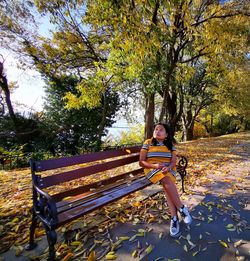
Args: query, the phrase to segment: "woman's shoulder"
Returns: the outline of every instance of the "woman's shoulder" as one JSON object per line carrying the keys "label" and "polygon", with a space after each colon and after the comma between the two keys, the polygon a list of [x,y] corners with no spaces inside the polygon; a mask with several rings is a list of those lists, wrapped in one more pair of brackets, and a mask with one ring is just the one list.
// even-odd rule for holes
{"label": "woman's shoulder", "polygon": [[151,145],[152,141],[152,137],[151,139],[147,139],[144,141],[144,145],[145,144]]}
{"label": "woman's shoulder", "polygon": [[152,143],[152,139],[148,139],[144,141],[142,148],[142,150],[145,149],[143,150],[148,150],[150,146]]}

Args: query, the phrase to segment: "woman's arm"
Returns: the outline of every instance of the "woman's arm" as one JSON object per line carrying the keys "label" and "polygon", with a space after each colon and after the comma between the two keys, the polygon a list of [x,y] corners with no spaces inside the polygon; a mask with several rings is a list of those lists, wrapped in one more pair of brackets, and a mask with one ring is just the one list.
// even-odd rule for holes
{"label": "woman's arm", "polygon": [[176,163],[177,159],[176,153],[172,153],[171,162],[170,160],[170,165],[166,167],[162,168],[162,172],[164,173],[168,172],[172,169],[176,167]]}
{"label": "woman's arm", "polygon": [[141,150],[140,154],[139,165],[144,168],[149,168],[149,169],[151,168],[156,169],[160,169],[164,167],[164,164],[162,163],[151,163],[147,162],[147,151],[145,150]]}
{"label": "woman's arm", "polygon": [[176,167],[176,163],[177,159],[176,153],[172,153],[172,156],[170,164],[170,168],[172,169]]}

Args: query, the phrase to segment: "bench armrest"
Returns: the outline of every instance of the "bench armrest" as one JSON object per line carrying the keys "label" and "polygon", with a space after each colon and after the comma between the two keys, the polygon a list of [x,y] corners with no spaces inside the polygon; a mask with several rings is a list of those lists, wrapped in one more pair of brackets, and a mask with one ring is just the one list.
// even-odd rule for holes
{"label": "bench armrest", "polygon": [[33,181],[33,206],[34,210],[39,217],[50,227],[56,224],[58,220],[57,213],[56,203],[54,199],[46,192],[44,191],[40,188]]}
{"label": "bench armrest", "polygon": [[178,162],[177,163],[177,172],[180,174],[182,183],[182,191],[185,192],[184,187],[184,180],[186,176],[187,173],[186,170],[188,163],[188,161],[186,157],[181,155],[177,155]]}

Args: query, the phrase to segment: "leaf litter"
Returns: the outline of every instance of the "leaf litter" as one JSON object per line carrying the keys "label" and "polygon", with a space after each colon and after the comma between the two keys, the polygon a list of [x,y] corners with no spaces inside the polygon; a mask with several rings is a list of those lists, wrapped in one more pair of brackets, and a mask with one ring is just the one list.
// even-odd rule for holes
{"label": "leaf litter", "polygon": [[[164,195],[158,192],[157,196],[148,198],[142,202],[136,202],[132,196],[118,202],[116,206],[131,202],[131,208],[121,213],[110,206],[104,207],[105,216],[109,219],[96,228],[90,229],[87,238],[85,234],[89,226],[91,227],[92,217],[101,211],[96,211],[93,216],[85,217],[78,220],[77,222],[82,224],[79,230],[75,231],[72,236],[72,239],[60,242],[56,245],[57,255],[60,258],[66,260],[78,257],[85,258],[90,261],[94,259],[99,260],[104,257],[108,257],[110,261],[115,259],[117,255],[117,251],[126,241],[130,244],[136,244],[135,250],[131,254],[135,257],[143,253],[150,254],[154,248],[152,244],[144,245],[140,244],[140,238],[145,238],[147,233],[151,233],[151,230],[144,229],[135,232],[132,236],[120,235],[116,241],[111,240],[110,229],[120,222],[131,222],[145,226],[152,223],[158,223],[167,222],[170,218],[166,208]],[[30,192],[31,188],[30,169],[22,169],[24,170],[4,171],[0,172],[0,213],[1,217],[0,226],[0,238],[2,243],[0,251],[2,252],[8,250],[11,246],[16,250],[16,254],[19,255],[23,252],[23,246],[28,240],[31,217],[30,207],[32,205]],[[212,172],[222,176],[228,173],[221,173],[219,169],[233,160],[231,156],[234,152],[229,153],[225,157],[225,153],[230,148],[236,145],[240,139],[244,141],[244,136],[234,139],[225,137],[222,143],[219,138],[197,141],[187,144],[181,144],[177,146],[179,151],[189,158],[189,177],[186,183],[188,187],[200,186],[213,182],[207,175]],[[236,231],[239,234],[248,227],[247,222],[241,219],[240,214],[234,209],[225,200],[216,205],[213,201],[205,203],[209,212],[213,212],[214,208],[218,209],[217,215],[225,214],[231,211],[230,215],[234,223],[228,223],[226,229],[232,232]],[[202,247],[197,241],[203,239],[204,235],[200,234],[199,238],[195,241],[188,236],[184,245],[180,240],[174,240],[188,251],[198,249],[192,253],[195,257],[199,252],[208,250],[206,245]],[[193,218],[203,222],[207,221],[212,223],[215,219],[215,216],[210,216],[207,220],[201,212],[199,216]],[[76,222],[73,222],[64,226],[61,230],[63,234],[71,230]],[[36,241],[45,234],[41,225],[36,232]],[[232,195],[239,186],[233,186],[226,192]],[[243,239],[233,243],[235,248],[244,244]],[[228,247],[228,243],[223,240],[218,241],[224,248]],[[229,185],[233,182],[226,177],[223,180]],[[159,240],[163,237],[163,233],[159,233]],[[217,152],[217,158],[214,157],[215,147]],[[204,231],[207,236],[211,235],[209,231]],[[48,253],[48,247],[45,251],[45,258]],[[240,202],[241,206],[244,207],[244,203]],[[196,227],[202,224],[197,222]],[[192,195],[192,190],[187,192]],[[209,159],[204,162],[204,158]],[[177,188],[180,189],[180,183]]]}

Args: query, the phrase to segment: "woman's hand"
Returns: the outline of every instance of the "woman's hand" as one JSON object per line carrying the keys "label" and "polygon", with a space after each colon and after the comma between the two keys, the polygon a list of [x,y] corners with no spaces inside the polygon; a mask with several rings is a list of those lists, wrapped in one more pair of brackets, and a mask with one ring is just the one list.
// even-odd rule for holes
{"label": "woman's hand", "polygon": [[171,167],[169,166],[164,166],[162,169],[162,173],[166,173],[170,171],[171,169]]}
{"label": "woman's hand", "polygon": [[158,169],[163,169],[165,167],[164,163],[156,163],[152,165],[155,167],[153,168]]}

